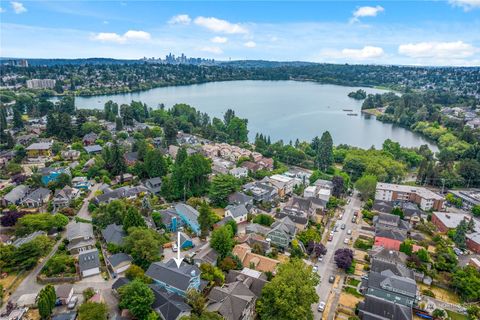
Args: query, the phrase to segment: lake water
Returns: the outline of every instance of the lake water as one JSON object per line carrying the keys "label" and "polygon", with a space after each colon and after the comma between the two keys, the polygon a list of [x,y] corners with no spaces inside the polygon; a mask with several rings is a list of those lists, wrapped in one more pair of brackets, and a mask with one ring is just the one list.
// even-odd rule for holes
{"label": "lake water", "polygon": [[[141,92],[76,98],[76,108],[103,108],[105,101],[112,100],[119,104],[141,101],[156,109],[161,102],[168,108],[176,103],[186,103],[211,116],[221,117],[228,108],[233,109],[239,117],[247,118],[251,140],[257,133],[269,134],[273,142],[282,139],[286,143],[298,139],[308,141],[327,130],[331,133],[335,145],[344,144],[366,148],[373,146],[379,148],[386,139],[397,141],[403,146],[413,147],[427,144],[433,150],[438,150],[435,146],[416,133],[394,125],[376,121],[374,116],[360,114],[361,102],[348,97],[348,93],[360,88],[320,84],[312,82],[282,81],[247,81],[214,82],[196,85],[164,87]],[[387,91],[373,88],[362,88],[369,93],[381,93]],[[348,116],[344,109],[352,109],[358,116]]]}

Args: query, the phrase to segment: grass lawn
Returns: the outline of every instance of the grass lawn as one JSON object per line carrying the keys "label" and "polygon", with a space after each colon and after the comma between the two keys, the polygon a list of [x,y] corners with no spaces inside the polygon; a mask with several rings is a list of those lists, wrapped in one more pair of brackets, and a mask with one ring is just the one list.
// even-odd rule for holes
{"label": "grass lawn", "polygon": [[361,281],[354,278],[349,278],[347,282],[347,284],[355,287],[358,286],[359,283],[361,283]]}
{"label": "grass lawn", "polygon": [[362,300],[360,297],[358,297],[345,293],[341,293],[339,299],[339,305],[341,305],[352,308],[353,309],[355,308],[356,304]]}
{"label": "grass lawn", "polygon": [[355,288],[349,287],[344,287],[344,289],[343,290],[348,293],[356,297],[361,298],[362,296],[363,295],[359,293]]}
{"label": "grass lawn", "polygon": [[466,320],[467,318],[466,316],[462,314],[456,313],[452,311],[447,310],[447,313],[451,320]]}
{"label": "grass lawn", "polygon": [[212,208],[212,210],[218,217],[223,218],[225,214],[225,209],[221,208]]}
{"label": "grass lawn", "polygon": [[428,289],[432,291],[435,295],[435,298],[439,300],[454,304],[458,304],[460,303],[460,299],[458,295],[453,291],[434,286],[428,286],[424,284],[420,283],[417,285],[420,287],[420,291],[423,291],[424,289]]}

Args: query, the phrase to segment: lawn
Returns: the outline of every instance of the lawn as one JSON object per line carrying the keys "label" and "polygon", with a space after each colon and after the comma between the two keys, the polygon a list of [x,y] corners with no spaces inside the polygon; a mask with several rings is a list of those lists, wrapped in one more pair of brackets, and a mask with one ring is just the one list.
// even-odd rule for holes
{"label": "lawn", "polygon": [[447,310],[447,313],[451,320],[466,320],[467,318],[466,316],[458,313],[456,313],[452,311]]}
{"label": "lawn", "polygon": [[344,287],[344,291],[358,298],[364,297],[361,295],[363,294],[360,294],[357,290],[357,289],[350,287]]}
{"label": "lawn", "polygon": [[225,213],[225,209],[221,208],[212,208],[212,210],[218,217],[222,219],[224,217]]}
{"label": "lawn", "polygon": [[420,283],[419,284],[419,288],[421,292],[425,289],[431,290],[435,295],[435,298],[439,300],[454,304],[458,304],[460,303],[460,299],[458,295],[453,291],[434,286],[428,286],[424,284]]}
{"label": "lawn", "polygon": [[353,278],[348,278],[347,284],[352,286],[357,287],[361,282],[360,280]]}
{"label": "lawn", "polygon": [[346,307],[355,308],[356,304],[362,300],[360,297],[357,297],[350,294],[342,293],[341,292],[339,299],[339,305],[342,305]]}

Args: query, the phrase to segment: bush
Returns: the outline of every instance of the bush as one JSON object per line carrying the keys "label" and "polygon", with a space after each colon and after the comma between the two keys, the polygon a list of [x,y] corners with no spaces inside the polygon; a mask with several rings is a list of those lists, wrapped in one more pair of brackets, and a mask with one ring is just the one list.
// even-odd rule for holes
{"label": "bush", "polygon": [[362,250],[368,250],[372,248],[374,243],[373,239],[368,239],[362,240],[364,239],[357,238],[355,242],[354,243],[354,248]]}
{"label": "bush", "polygon": [[254,223],[257,223],[265,226],[269,226],[274,222],[274,218],[269,215],[265,214],[260,214],[256,216],[255,217],[253,220]]}
{"label": "bush", "polygon": [[422,289],[422,294],[429,297],[435,298],[435,296],[434,292],[428,289],[424,289],[423,291]]}

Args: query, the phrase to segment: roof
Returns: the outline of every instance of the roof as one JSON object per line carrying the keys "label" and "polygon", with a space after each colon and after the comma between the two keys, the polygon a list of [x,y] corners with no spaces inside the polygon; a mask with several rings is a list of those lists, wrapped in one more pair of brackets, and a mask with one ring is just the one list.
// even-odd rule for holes
{"label": "roof", "polygon": [[265,275],[257,270],[253,270],[245,267],[242,271],[236,270],[230,270],[226,276],[225,281],[227,283],[235,282],[237,281],[241,281],[248,285],[250,291],[254,293],[258,297],[260,297],[262,289],[268,282]]}
{"label": "roof", "polygon": [[275,217],[278,219],[281,219],[285,217],[289,217],[290,220],[297,224],[304,225],[306,225],[308,222],[308,218],[305,214],[301,212],[297,212],[289,211],[283,210],[285,211],[278,212]]}
{"label": "roof", "polygon": [[380,273],[376,272],[369,272],[367,283],[368,288],[376,288],[389,291],[394,291],[405,296],[415,297],[417,292],[417,286],[415,280],[405,277],[395,275],[391,270],[385,270]]}
{"label": "roof", "polygon": [[19,185],[14,188],[3,197],[4,199],[5,200],[11,203],[15,203],[20,200],[28,193],[29,189],[29,187],[25,185]]}
{"label": "roof", "polygon": [[393,229],[387,228],[377,227],[375,231],[375,238],[379,237],[384,238],[395,240],[402,242],[407,238],[407,234],[406,231],[398,229]]}
{"label": "roof", "polygon": [[255,254],[251,252],[251,248],[246,244],[239,244],[234,247],[232,252],[239,257],[242,262],[243,266],[250,266],[251,262],[255,266],[255,270],[265,272],[269,271],[270,272],[274,272],[277,266],[280,262],[277,260],[266,257],[261,255]]}
{"label": "roof", "polygon": [[108,202],[113,199],[119,199],[128,197],[135,196],[142,192],[148,192],[148,189],[143,186],[125,186],[109,191],[105,190],[106,192],[94,198],[94,200],[98,203]]}
{"label": "roof", "polygon": [[191,308],[185,301],[182,297],[176,294],[169,292],[165,289],[155,284],[151,284],[150,287],[154,294],[154,301],[151,307],[158,313],[161,315],[162,319],[169,320],[176,320],[183,313],[190,312]]}
{"label": "roof", "polygon": [[124,277],[119,277],[112,285],[112,290],[117,290],[121,287],[129,283],[131,281],[128,278]]}
{"label": "roof", "polygon": [[396,240],[392,239],[383,237],[376,236],[375,239],[374,245],[377,246],[387,248],[387,249],[399,251],[401,242],[404,241]]}
{"label": "roof", "polygon": [[18,248],[19,247],[22,245],[30,242],[39,236],[45,235],[47,234],[43,231],[36,231],[24,237],[16,239],[12,244],[14,246]]}
{"label": "roof", "polygon": [[124,154],[124,157],[126,161],[130,162],[134,162],[138,160],[138,152],[128,152]]}
{"label": "roof", "polygon": [[217,252],[212,248],[211,247],[209,243],[206,244],[206,245],[201,248],[199,252],[195,254],[194,259],[195,260],[200,260],[201,262],[205,262],[211,264],[216,264],[218,256]]}
{"label": "roof", "polygon": [[239,205],[230,205],[225,208],[227,212],[228,210],[232,216],[236,218],[244,216],[248,214],[248,211],[245,205],[241,204]]}
{"label": "roof", "polygon": [[69,297],[71,292],[73,289],[73,285],[69,283],[65,284],[63,284],[59,285],[56,289],[56,294],[58,298],[62,298],[64,299]]}
{"label": "roof", "polygon": [[66,312],[62,313],[52,316],[51,320],[75,320],[77,317],[77,312],[75,311],[69,311],[71,312]]}
{"label": "roof", "polygon": [[246,232],[247,234],[251,233],[255,233],[264,235],[271,231],[271,228],[259,224],[253,223],[249,223],[246,227]]}
{"label": "roof", "polygon": [[226,284],[222,287],[214,287],[208,296],[208,303],[207,310],[217,312],[227,320],[237,320],[241,319],[245,308],[256,298],[255,294],[242,282],[238,281]]}
{"label": "roof", "polygon": [[108,261],[112,267],[115,267],[119,265],[124,262],[131,262],[132,260],[131,256],[125,253],[121,252],[108,257]]}
{"label": "roof", "polygon": [[380,298],[369,295],[366,295],[364,302],[359,303],[359,309],[362,320],[412,320],[412,308],[399,304]]}
{"label": "roof", "polygon": [[146,183],[148,183],[152,185],[153,186],[154,186],[158,185],[162,183],[162,179],[159,177],[153,177],[155,178],[148,179],[147,178]]}
{"label": "roof", "polygon": [[412,279],[414,279],[414,274],[413,270],[410,269],[400,263],[391,262],[379,259],[373,259],[370,269],[371,271],[375,272],[380,273],[386,270],[389,270],[394,274],[398,276],[406,277]]}
{"label": "roof", "polygon": [[43,199],[49,195],[51,191],[48,189],[40,187],[40,188],[34,190],[26,195],[26,197],[22,200],[24,201],[31,200],[36,202],[40,202],[44,200]]}
{"label": "roof", "polygon": [[290,235],[294,235],[296,232],[297,227],[296,226],[294,222],[288,217],[290,216],[286,216],[281,219],[275,221],[271,226],[272,230],[273,229],[281,230]]}
{"label": "roof", "polygon": [[97,249],[90,249],[92,250],[87,250],[80,253],[78,257],[78,261],[80,272],[95,268],[100,267],[99,254]]}
{"label": "roof", "polygon": [[67,226],[67,238],[70,242],[74,239],[81,238],[93,238],[93,227],[91,223],[76,222]]}
{"label": "roof", "polygon": [[83,141],[95,141],[97,138],[98,137],[96,133],[92,132],[89,133],[85,135],[84,134]]}
{"label": "roof", "polygon": [[468,220],[470,219],[470,215],[461,213],[441,212],[433,212],[433,215],[439,220],[449,229],[453,229],[457,227],[463,219]]}
{"label": "roof", "polygon": [[177,212],[177,213],[181,214],[189,220],[189,221],[194,222],[196,223],[199,215],[199,213],[197,210],[190,206],[186,204],[182,203],[177,203],[174,207]]}
{"label": "roof", "polygon": [[85,146],[84,149],[87,153],[99,152],[102,151],[103,148],[99,145],[88,145],[90,146]]}
{"label": "roof", "polygon": [[47,150],[51,149],[52,145],[52,142],[37,142],[39,143],[34,143],[30,145],[26,148],[27,151],[32,150]]}
{"label": "roof", "polygon": [[179,268],[177,268],[175,261],[172,259],[165,263],[163,262],[155,262],[150,265],[145,274],[153,279],[164,283],[174,288],[184,291],[188,289],[190,284],[191,277],[198,277],[200,274],[200,270],[195,266],[187,264],[183,261]]}
{"label": "roof", "polygon": [[122,245],[123,243],[124,237],[126,237],[126,234],[121,225],[113,224],[111,224],[101,231],[103,237],[106,243],[112,243],[116,245]]}

